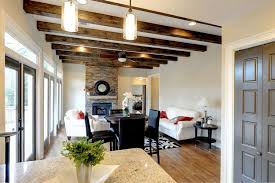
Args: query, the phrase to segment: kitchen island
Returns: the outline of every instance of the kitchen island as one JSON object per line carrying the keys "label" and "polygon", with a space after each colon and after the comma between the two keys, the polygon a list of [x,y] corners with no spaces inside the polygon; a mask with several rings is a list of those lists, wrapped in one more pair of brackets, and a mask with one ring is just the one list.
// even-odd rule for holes
{"label": "kitchen island", "polygon": [[[118,165],[118,167],[108,178],[105,182],[108,183],[172,183],[176,183],[154,160],[141,149],[129,149],[127,150],[122,150],[118,151],[106,152],[104,159],[101,163],[103,165]],[[67,168],[65,169],[71,168],[71,171],[74,172],[74,167],[71,161],[66,158],[62,157],[57,158],[19,163],[11,166],[11,171],[10,182],[31,183],[42,183],[52,179],[57,176],[62,169]],[[5,166],[1,164],[0,169],[0,182],[4,182],[4,170]]]}

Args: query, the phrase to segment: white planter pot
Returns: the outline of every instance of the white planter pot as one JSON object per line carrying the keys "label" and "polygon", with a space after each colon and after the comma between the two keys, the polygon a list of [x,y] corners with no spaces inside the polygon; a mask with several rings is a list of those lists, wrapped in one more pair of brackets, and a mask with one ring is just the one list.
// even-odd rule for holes
{"label": "white planter pot", "polygon": [[76,171],[78,183],[91,183],[91,181],[92,175],[91,177],[92,171],[92,166],[88,166],[82,165],[80,167],[76,167]]}

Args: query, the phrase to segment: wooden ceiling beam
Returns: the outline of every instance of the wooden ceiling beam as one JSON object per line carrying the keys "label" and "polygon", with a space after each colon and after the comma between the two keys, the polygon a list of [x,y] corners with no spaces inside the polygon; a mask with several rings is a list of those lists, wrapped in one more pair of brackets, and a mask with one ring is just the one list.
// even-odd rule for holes
{"label": "wooden ceiling beam", "polygon": [[93,63],[85,61],[80,61],[82,60],[77,61],[71,60],[62,60],[62,64],[63,63],[80,64],[93,66],[97,66],[98,68],[98,66],[109,67],[117,67],[132,68],[149,69],[153,69],[153,66],[147,65],[140,65],[128,63],[117,64],[109,63]]}
{"label": "wooden ceiling beam", "polygon": [[[118,58],[118,56],[116,53],[112,54],[108,54],[99,52],[90,53],[80,52],[74,52],[70,51],[56,50],[56,54],[59,56],[71,56],[88,57],[92,57],[109,58]],[[127,53],[127,58],[142,58],[147,59],[162,60],[166,60],[177,61],[178,58],[176,57],[167,56],[159,55],[146,54],[134,53]]]}
{"label": "wooden ceiling beam", "polygon": [[[221,36],[210,34],[178,28],[172,27],[156,24],[138,21],[138,30],[141,32],[151,33],[161,35],[177,37],[187,39],[206,42],[221,44]],[[84,23],[88,23],[106,26],[118,28],[122,28],[123,24],[123,18],[119,17],[113,16],[92,12],[87,11],[79,10],[79,21]],[[38,2],[28,0],[24,0],[24,5],[23,5],[25,12],[38,15],[50,17],[60,18],[61,14],[61,7],[59,6]]]}
{"label": "wooden ceiling beam", "polygon": [[82,49],[81,47],[90,47],[90,49],[94,48],[98,48],[104,50],[111,50],[109,49],[121,51],[122,50],[128,52],[133,52],[148,53],[164,55],[180,56],[185,57],[190,57],[190,52],[174,50],[165,49],[149,47],[137,46],[124,44],[107,42],[99,41],[95,40],[91,40],[76,38],[60,36],[54,35],[46,34],[46,42],[50,42],[54,43],[52,45],[53,49],[72,49],[71,46],[75,46],[76,51],[77,50]]}
{"label": "wooden ceiling beam", "polygon": [[201,51],[203,52],[207,50],[207,47],[203,45],[193,44],[167,40],[152,38],[139,36],[136,40],[132,41],[128,41],[124,40],[122,34],[120,33],[106,31],[79,27],[77,32],[74,33],[65,31],[61,29],[61,25],[59,24],[46,22],[38,21],[37,23],[37,27],[39,31],[47,32],[52,33],[56,33],[64,35],[69,35],[89,37],[94,38],[107,40],[118,41],[133,43],[146,45],[153,46],[158,46],[165,47],[173,49],[183,49],[195,51]]}
{"label": "wooden ceiling beam", "polygon": [[[68,45],[52,44],[52,49],[57,50],[74,52],[89,53],[99,55],[112,55],[112,56],[117,58],[120,51],[109,50],[105,50],[94,48],[81,47]],[[137,56],[141,57],[141,58],[135,58],[141,61],[143,61],[147,60],[151,61],[151,60],[159,62],[166,63],[168,59],[172,59],[170,60],[175,61],[177,60],[177,57],[167,56],[158,55],[154,55],[145,54],[140,53],[126,52],[126,55],[130,57],[137,57]],[[166,62],[161,60],[159,60],[163,58],[167,58]],[[147,58],[146,57],[148,55],[152,58],[151,59]],[[145,57],[146,58],[142,58],[143,57]],[[154,59],[155,58],[157,59]]]}
{"label": "wooden ceiling beam", "polygon": [[108,65],[121,66],[125,65],[138,66],[143,66],[154,67],[158,67],[161,65],[159,64],[153,64],[139,63],[128,61],[122,63],[117,61],[104,60],[100,59],[96,59],[88,61],[84,60],[75,60],[65,59],[62,61],[81,61],[91,64],[97,64],[102,65],[100,64],[106,65],[110,64]]}
{"label": "wooden ceiling beam", "polygon": [[[97,57],[91,57],[93,58],[87,57],[83,57],[67,56],[59,56],[59,59],[62,60],[74,60],[78,61],[76,60],[89,61],[94,61],[96,59],[107,60],[111,60],[109,59]],[[168,64],[168,61],[166,60],[157,60],[137,58],[135,59],[130,59],[138,63],[151,64]],[[119,62],[118,61],[116,58],[112,60]]]}

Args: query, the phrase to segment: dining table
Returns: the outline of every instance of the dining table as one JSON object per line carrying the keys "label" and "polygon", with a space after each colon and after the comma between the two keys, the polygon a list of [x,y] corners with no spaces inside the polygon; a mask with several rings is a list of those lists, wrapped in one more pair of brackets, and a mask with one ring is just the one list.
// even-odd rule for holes
{"label": "dining table", "polygon": [[120,114],[112,114],[105,116],[105,118],[107,121],[108,122],[112,125],[118,125],[121,118],[127,117],[131,118],[131,117],[135,118],[133,117],[142,117],[140,118],[144,117],[146,121],[148,120],[148,116],[144,114],[130,114],[126,115],[128,114],[118,113]]}

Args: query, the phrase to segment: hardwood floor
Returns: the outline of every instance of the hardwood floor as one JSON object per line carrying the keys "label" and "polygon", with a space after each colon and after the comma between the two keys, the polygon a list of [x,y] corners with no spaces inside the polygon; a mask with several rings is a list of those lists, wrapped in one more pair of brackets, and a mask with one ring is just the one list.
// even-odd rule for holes
{"label": "hardwood floor", "polygon": [[[179,183],[202,183],[200,182],[209,183],[216,183],[220,182],[220,153],[218,149],[214,148],[208,152],[207,147],[200,145],[195,146],[192,142],[184,142],[180,148],[169,149],[160,151],[160,166],[172,177]],[[62,145],[62,141],[66,140],[65,130],[61,129],[51,148],[47,154],[45,158],[60,156],[60,152]],[[154,160],[156,160],[156,155],[153,155]],[[108,146],[106,144],[106,149]]]}
{"label": "hardwood floor", "polygon": [[160,165],[164,170],[178,182],[181,183],[188,182],[188,183],[192,182],[196,183],[201,182],[209,182],[213,183],[220,182],[220,155],[219,150],[213,150],[209,151],[205,149],[203,149],[199,146],[195,147],[195,145],[191,143],[182,144],[180,148],[171,149],[165,150],[160,151],[160,156],[161,160]]}

